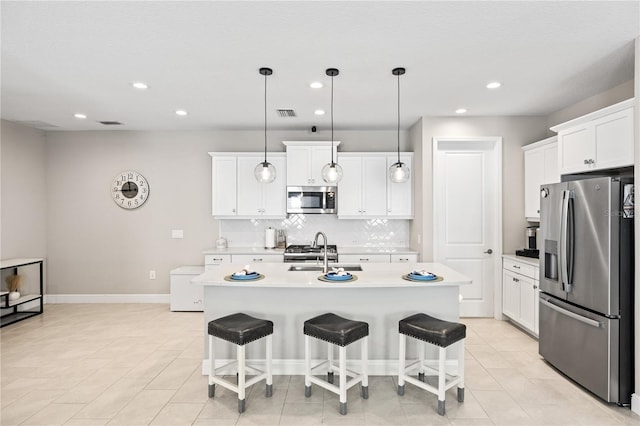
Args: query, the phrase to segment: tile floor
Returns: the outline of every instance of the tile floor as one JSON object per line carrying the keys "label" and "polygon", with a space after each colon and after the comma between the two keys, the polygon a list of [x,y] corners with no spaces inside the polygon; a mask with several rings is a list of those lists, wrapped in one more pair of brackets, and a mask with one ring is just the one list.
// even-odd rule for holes
{"label": "tile floor", "polygon": [[249,391],[246,413],[238,415],[235,395],[218,387],[215,399],[207,399],[207,380],[201,373],[203,318],[201,313],[173,313],[163,304],[62,304],[45,306],[45,314],[1,329],[0,352],[1,372],[0,425],[299,425],[328,424],[351,425],[424,425],[437,424],[474,425],[478,424],[527,425],[599,425],[640,424],[640,418],[628,409],[605,404],[568,381],[543,362],[537,354],[537,342],[508,323],[489,319],[463,319],[467,325],[466,398],[463,404],[455,402],[455,388],[448,393],[446,417],[436,415],[437,398],[408,384],[404,398],[396,396],[395,377],[380,376],[370,377],[370,399],[360,400],[357,386],[350,391],[348,416],[337,414],[337,396],[316,387],[311,398],[304,398],[303,376],[274,376],[274,398],[265,399],[262,382]]}

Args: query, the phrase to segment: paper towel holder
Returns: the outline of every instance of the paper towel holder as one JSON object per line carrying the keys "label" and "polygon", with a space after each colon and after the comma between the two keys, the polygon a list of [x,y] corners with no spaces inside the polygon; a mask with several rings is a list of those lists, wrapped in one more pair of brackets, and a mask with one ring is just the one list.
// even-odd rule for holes
{"label": "paper towel holder", "polygon": [[276,246],[276,234],[275,230],[271,227],[270,227],[265,230],[265,241],[264,248],[267,249],[274,249]]}

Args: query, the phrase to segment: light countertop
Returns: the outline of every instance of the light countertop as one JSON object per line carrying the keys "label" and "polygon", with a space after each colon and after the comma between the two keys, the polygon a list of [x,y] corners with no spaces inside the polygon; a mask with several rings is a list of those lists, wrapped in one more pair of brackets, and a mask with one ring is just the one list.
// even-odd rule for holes
{"label": "light countertop", "polygon": [[539,259],[521,256],[518,256],[509,254],[505,254],[501,257],[508,259],[516,261],[530,265],[534,267],[539,268]]}
{"label": "light countertop", "polygon": [[[322,271],[310,271],[306,272],[288,271],[292,263],[264,263],[256,266],[256,272],[265,275],[264,279],[252,281],[225,281],[224,277],[240,270],[244,267],[238,264],[223,264],[192,279],[191,283],[209,286],[232,287],[256,287],[263,288],[267,287],[286,288],[363,288],[418,287],[446,287],[463,285],[471,283],[471,279],[442,264],[436,263],[411,263],[407,264],[365,263],[361,265],[363,271],[350,272],[356,276],[358,280],[347,282],[327,282],[321,281],[317,278],[322,275]],[[417,282],[404,280],[401,276],[415,269],[424,269],[444,278],[441,282]]]}
{"label": "light countertop", "polygon": [[230,255],[237,254],[274,254],[283,255],[285,249],[280,249],[276,248],[272,249],[268,249],[260,247],[231,247],[219,249],[214,247],[207,249],[202,252],[205,255],[217,254],[218,255],[226,254]]}
{"label": "light countertop", "polygon": [[[338,254],[418,254],[418,252],[407,247],[348,247],[338,246]],[[202,252],[205,255],[216,254],[218,255],[227,254],[231,255],[236,254],[283,254],[285,249],[267,249],[260,247],[229,247],[224,249],[212,248],[207,249]]]}

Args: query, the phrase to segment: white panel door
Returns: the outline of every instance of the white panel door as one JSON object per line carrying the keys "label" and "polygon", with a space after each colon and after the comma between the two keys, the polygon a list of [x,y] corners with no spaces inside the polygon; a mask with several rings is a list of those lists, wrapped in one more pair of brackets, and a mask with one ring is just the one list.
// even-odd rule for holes
{"label": "white panel door", "polygon": [[494,256],[500,256],[499,224],[496,218],[500,218],[499,201],[500,175],[496,172],[501,166],[499,162],[501,146],[498,138],[478,139],[479,140],[437,141],[434,159],[434,241],[435,261],[443,263],[464,274],[472,279],[472,284],[461,286],[461,316],[494,317],[494,294],[497,290],[496,285],[496,264]]}
{"label": "white panel door", "polygon": [[298,146],[287,146],[286,155],[287,168],[286,173],[287,177],[286,182],[287,186],[310,186],[310,147]]}
{"label": "white panel door", "polygon": [[237,177],[236,156],[220,156],[218,157],[212,157],[212,212],[213,216],[236,216],[236,183]]}
{"label": "white panel door", "polygon": [[[560,182],[561,179],[558,164],[558,147],[557,143],[553,143],[544,147],[544,177],[543,184],[556,183]],[[539,203],[539,197],[538,199],[538,205]]]}
{"label": "white panel door", "polygon": [[387,213],[387,187],[386,156],[364,156],[362,159],[362,205],[363,215],[369,217],[384,217]]}
{"label": "white panel door", "polygon": [[633,139],[633,108],[631,108],[606,116],[594,121],[596,148],[596,162],[595,166],[597,169],[627,166],[633,165],[634,158]]}
{"label": "white panel door", "polygon": [[362,214],[362,164],[361,157],[357,156],[343,156],[341,159],[341,164],[344,173],[342,178],[338,184],[338,201],[337,205],[338,215],[341,218],[360,218]]}
{"label": "white panel door", "polygon": [[238,215],[248,215],[255,216],[261,214],[262,206],[262,184],[255,179],[254,172],[255,166],[264,160],[264,157],[238,157],[237,162],[238,171],[237,184],[237,209]]}
{"label": "white panel door", "polygon": [[276,170],[276,177],[274,181],[270,183],[262,183],[263,200],[263,215],[285,217],[286,215],[286,161],[284,157],[268,157],[267,160],[272,163]]}
{"label": "white panel door", "polygon": [[401,161],[408,165],[410,169],[410,177],[407,182],[399,183],[392,182],[388,177],[388,170],[392,164],[397,163],[397,156],[388,156],[385,174],[387,178],[387,216],[390,218],[394,217],[403,218],[413,218],[413,178],[415,172],[413,166],[413,156],[409,154],[401,154]]}
{"label": "white panel door", "polygon": [[558,135],[560,166],[560,170],[561,174],[565,174],[584,171],[588,171],[591,165],[590,160],[595,160],[595,134],[593,125],[587,124],[578,126],[561,131]]}
{"label": "white panel door", "polygon": [[530,218],[539,218],[540,214],[540,187],[543,183],[544,177],[544,166],[545,154],[544,147],[533,149],[524,153],[524,163],[525,213],[525,217]]}
{"label": "white panel door", "polygon": [[[322,178],[321,172],[323,167],[327,164],[331,162],[331,146],[314,146],[310,148],[311,150],[310,169],[308,173],[311,180],[309,185],[318,186],[323,186],[327,184]],[[337,155],[335,145],[334,148],[334,162],[337,162]]]}

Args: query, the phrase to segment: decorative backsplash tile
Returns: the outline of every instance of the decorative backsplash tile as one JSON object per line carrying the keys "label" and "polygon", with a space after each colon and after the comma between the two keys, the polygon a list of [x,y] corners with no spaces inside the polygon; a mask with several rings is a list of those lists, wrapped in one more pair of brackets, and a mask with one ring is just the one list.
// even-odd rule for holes
{"label": "decorative backsplash tile", "polygon": [[220,236],[225,237],[231,247],[262,247],[264,243],[265,229],[269,227],[285,230],[287,237],[287,244],[309,244],[319,230],[327,235],[328,243],[341,246],[374,247],[409,247],[410,220],[365,219],[359,220],[340,220],[334,215],[292,215],[282,220],[248,219],[219,220]]}

